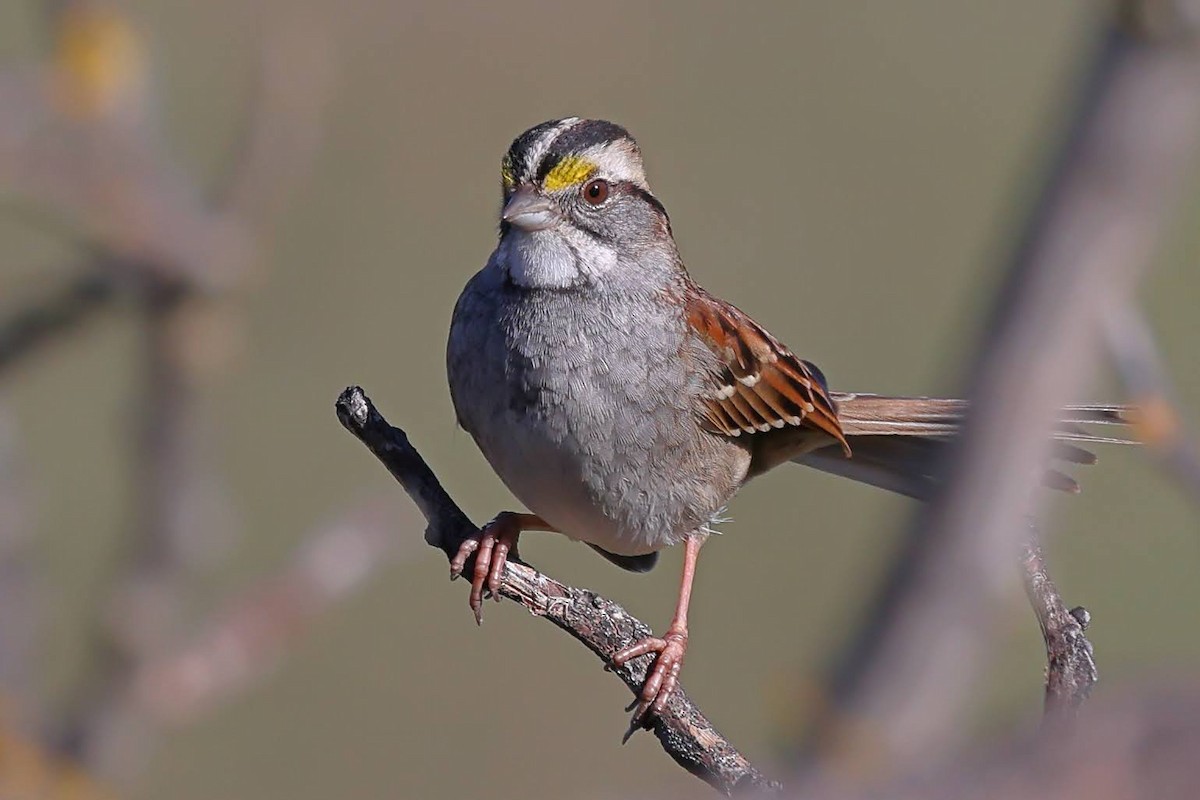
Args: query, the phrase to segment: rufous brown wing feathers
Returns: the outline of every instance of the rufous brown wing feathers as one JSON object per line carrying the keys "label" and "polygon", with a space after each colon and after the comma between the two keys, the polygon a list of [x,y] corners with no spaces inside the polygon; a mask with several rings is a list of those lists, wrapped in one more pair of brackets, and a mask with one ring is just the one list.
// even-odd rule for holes
{"label": "rufous brown wing feathers", "polygon": [[718,358],[721,366],[713,380],[702,422],[712,432],[732,436],[767,434],[780,429],[807,426],[823,431],[839,443],[847,456],[851,452],[839,421],[838,412],[829,394],[820,371],[813,365],[799,358],[739,309],[714,297],[698,286],[692,286],[687,297],[687,322]]}

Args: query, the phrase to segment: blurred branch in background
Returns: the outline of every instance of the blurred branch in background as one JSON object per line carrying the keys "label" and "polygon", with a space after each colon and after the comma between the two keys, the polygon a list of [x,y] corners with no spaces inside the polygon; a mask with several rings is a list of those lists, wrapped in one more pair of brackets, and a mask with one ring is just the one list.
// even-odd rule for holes
{"label": "blurred branch in background", "polygon": [[411,544],[394,535],[396,530],[412,524],[412,515],[397,513],[393,504],[371,501],[316,529],[296,550],[287,566],[225,601],[211,616],[168,640],[159,640],[129,668],[132,672],[107,700],[103,715],[105,764],[116,765],[122,775],[138,772],[152,754],[162,729],[186,724],[211,713],[270,673],[335,604],[362,588],[382,570],[413,554]]}
{"label": "blurred branch in background", "polygon": [[260,31],[261,47],[257,79],[242,116],[244,122],[238,146],[230,150],[225,171],[208,191],[212,203],[259,232],[259,238],[264,237],[296,188],[303,171],[297,167],[311,163],[321,140],[322,129],[319,119],[326,100],[333,94],[332,55],[325,37],[304,27],[285,26]]}
{"label": "blurred branch in background", "polygon": [[317,618],[378,574],[414,552],[413,542],[397,536],[395,531],[413,527],[417,520],[412,513],[397,513],[394,503],[369,502],[319,529],[297,548],[291,562],[277,574],[266,578],[230,601],[187,639],[139,665],[127,702],[130,711],[156,723],[182,724],[209,713],[270,672]]}
{"label": "blurred branch in background", "polygon": [[1089,704],[1087,726],[1080,726],[1071,736],[1026,735],[1012,740],[958,748],[954,754],[888,785],[886,793],[849,787],[801,797],[817,800],[983,800],[1152,800],[1193,797],[1200,778],[1200,762],[1194,756],[1200,746],[1200,699],[1194,686],[1125,694]]}
{"label": "blurred branch in background", "polygon": [[[650,634],[650,628],[621,607],[588,590],[567,586],[514,559],[513,552],[503,573],[499,594],[522,605],[534,616],[549,620],[597,654],[636,696],[653,661],[653,654],[635,659],[623,667],[612,667],[612,657],[617,651]],[[425,540],[452,560],[463,541],[478,530],[444,489],[422,457],[409,442],[406,434],[386,421],[359,387],[348,387],[338,398],[335,411],[344,427],[370,449],[408,493],[427,521]],[[753,791],[776,792],[781,787],[765,777],[714,728],[680,686],[672,693],[663,713],[652,720],[652,728],[663,748],[678,764],[725,795]]]}
{"label": "blurred branch in background", "polygon": [[44,653],[38,632],[48,619],[46,599],[35,561],[34,530],[30,517],[31,493],[15,422],[0,404],[0,800],[34,798],[88,800],[109,800],[111,793],[77,765],[48,749],[37,737],[46,721],[40,683]]}
{"label": "blurred branch in background", "polygon": [[1143,313],[1131,303],[1117,304],[1106,314],[1104,331],[1109,353],[1130,395],[1139,407],[1139,435],[1168,472],[1178,481],[1194,502],[1200,503],[1200,444],[1181,412],[1171,380],[1164,366],[1153,334]]}
{"label": "blurred branch in background", "polygon": [[[93,625],[94,650],[86,682],[63,717],[48,724],[59,748],[120,786],[129,784],[146,743],[127,710],[136,674],[183,636],[183,603],[201,572],[212,565],[214,543],[229,542],[235,527],[218,482],[206,464],[207,422],[196,412],[196,396],[225,360],[228,332],[236,323],[238,296],[255,283],[253,267],[267,246],[274,221],[308,169],[321,135],[320,116],[331,86],[331,61],[325,38],[278,16],[260,31],[261,59],[242,138],[228,159],[231,168],[212,198],[173,158],[163,136],[147,39],[120,3],[103,0],[63,0],[46,4],[51,52],[45,64],[0,75],[0,185],[17,209],[49,223],[52,229],[82,244],[88,255],[84,267],[54,295],[0,320],[0,369],[14,363],[76,327],[117,296],[127,301],[141,331],[141,372],[133,396],[135,435],[131,466],[136,491],[119,567]],[[18,643],[0,640],[0,652],[8,653]]]}
{"label": "blurred branch in background", "polygon": [[0,374],[40,351],[40,347],[78,329],[116,296],[116,287],[111,275],[102,270],[86,272],[69,280],[53,295],[39,299],[2,322],[0,329]]}
{"label": "blurred branch in background", "polygon": [[997,609],[1026,537],[1024,519],[1034,505],[1041,471],[1052,455],[1050,434],[1056,415],[1093,376],[1104,340],[1103,316],[1115,303],[1128,301],[1180,196],[1200,139],[1200,58],[1191,24],[1173,29],[1169,41],[1118,25],[1107,33],[1087,71],[1071,127],[1018,247],[969,379],[970,415],[944,470],[945,482],[911,525],[899,557],[869,610],[868,621],[833,672],[833,708],[815,732],[816,748],[836,765],[871,765],[862,775],[887,776],[899,767],[931,762],[954,749],[962,739],[966,716],[987,666]]}
{"label": "blurred branch in background", "polygon": [[38,657],[41,653],[36,633],[45,618],[34,561],[32,524],[30,518],[29,481],[25,469],[16,425],[7,408],[0,404],[0,694],[0,729],[34,731],[43,721],[44,709],[38,701]]}

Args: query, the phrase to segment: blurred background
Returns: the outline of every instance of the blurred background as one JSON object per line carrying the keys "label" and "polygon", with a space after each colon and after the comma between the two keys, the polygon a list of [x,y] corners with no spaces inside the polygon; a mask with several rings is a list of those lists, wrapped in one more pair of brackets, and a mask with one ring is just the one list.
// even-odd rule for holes
{"label": "blurred background", "polygon": [[[405,2],[273,0],[186,3],[5,1],[0,13],[0,331],[0,515],[0,788],[6,796],[283,797],[625,796],[696,789],[648,735],[619,746],[629,694],[580,647],[510,604],[488,605],[482,629],[473,624],[463,583],[448,584],[444,556],[421,541],[423,522],[383,468],[337,425],[332,402],[346,383],[360,383],[394,424],[404,427],[456,499],[479,522],[515,504],[454,420],[444,377],[444,343],[454,299],[494,246],[501,156],[514,136],[541,120],[573,114],[614,119],[640,139],[654,190],[670,211],[683,257],[696,280],[749,312],[842,389],[916,394],[955,393],[995,286],[1106,10],[1098,2],[718,3]],[[822,671],[862,609],[911,509],[906,501],[797,467],[767,474],[741,494],[700,565],[685,686],[723,733],[767,769],[796,737]],[[1196,673],[1200,644],[1194,637],[1200,538],[1183,495],[1136,451],[1111,448],[1081,474],[1083,496],[1056,499],[1048,538],[1050,562],[1067,602],[1089,607],[1103,694],[1128,681]],[[1200,407],[1196,358],[1200,192],[1195,184],[1143,293],[1185,407]],[[605,594],[657,627],[670,619],[680,553],[646,576],[621,572],[565,538],[528,534],[521,553],[549,575]],[[1033,725],[1042,705],[1043,642],[1018,588],[979,732]],[[1101,383],[1085,399],[1119,400],[1116,383]]]}

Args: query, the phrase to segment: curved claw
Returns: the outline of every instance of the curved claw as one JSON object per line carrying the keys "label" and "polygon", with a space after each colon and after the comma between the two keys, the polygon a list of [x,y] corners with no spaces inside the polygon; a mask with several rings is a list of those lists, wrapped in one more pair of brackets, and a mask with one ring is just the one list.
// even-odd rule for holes
{"label": "curved claw", "polygon": [[[469,597],[469,604],[473,612],[478,626],[482,624],[482,596],[484,585],[491,569],[496,540],[496,535],[490,532],[490,525],[484,529],[475,558],[471,589]],[[499,564],[501,570],[504,564]]]}
{"label": "curved claw", "polygon": [[631,730],[644,725],[649,719],[662,713],[671,695],[677,687],[678,679],[686,652],[688,636],[686,631],[672,630],[663,637],[647,637],[616,653],[612,658],[614,665],[621,666],[633,659],[651,652],[659,653],[647,674],[637,700],[631,723]]}
{"label": "curved claw", "polygon": [[482,623],[482,611],[485,586],[495,598],[499,602],[499,588],[505,565],[511,552],[515,557],[516,546],[520,533],[526,526],[528,516],[511,512],[502,512],[477,533],[462,542],[450,565],[451,581],[461,576],[469,559],[474,555],[474,562],[469,603],[478,625]]}
{"label": "curved claw", "polygon": [[497,603],[500,599],[499,591],[502,574],[509,554],[516,544],[518,532],[512,534],[511,539],[503,537],[497,539],[494,546],[491,557],[491,565],[487,575],[487,587]]}
{"label": "curved claw", "polygon": [[450,580],[453,581],[460,577],[468,559],[478,548],[480,539],[478,535],[463,540],[456,554],[450,563]]}

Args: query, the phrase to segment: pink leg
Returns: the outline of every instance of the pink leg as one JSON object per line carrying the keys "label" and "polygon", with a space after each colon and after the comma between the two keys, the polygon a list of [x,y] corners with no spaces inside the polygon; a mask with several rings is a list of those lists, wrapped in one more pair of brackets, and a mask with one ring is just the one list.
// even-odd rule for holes
{"label": "pink leg", "polygon": [[647,637],[620,651],[613,656],[613,662],[618,666],[622,666],[632,659],[651,652],[658,652],[657,657],[644,682],[633,717],[632,724],[636,726],[648,716],[660,715],[677,684],[688,642],[687,618],[691,592],[699,551],[707,537],[701,535],[689,536],[685,544],[685,554],[682,577],[676,610],[668,629],[663,637]]}
{"label": "pink leg", "polygon": [[450,565],[451,580],[460,577],[470,556],[475,553],[475,561],[472,573],[472,585],[469,601],[478,625],[482,622],[482,597],[485,584],[498,602],[501,578],[509,553],[516,554],[516,546],[520,533],[525,530],[558,531],[536,515],[525,513],[501,512],[475,535],[464,540]]}

